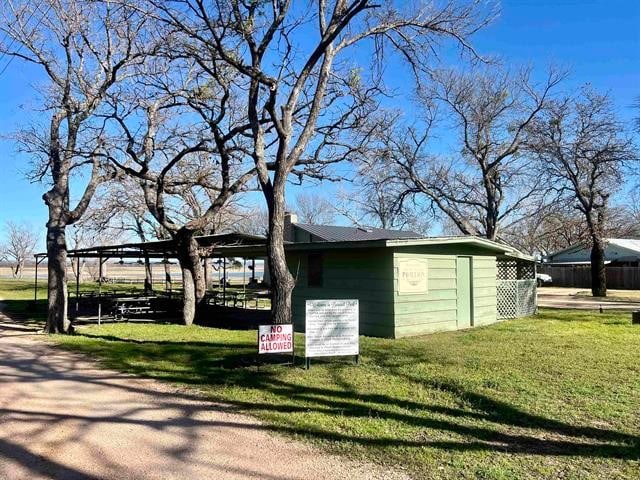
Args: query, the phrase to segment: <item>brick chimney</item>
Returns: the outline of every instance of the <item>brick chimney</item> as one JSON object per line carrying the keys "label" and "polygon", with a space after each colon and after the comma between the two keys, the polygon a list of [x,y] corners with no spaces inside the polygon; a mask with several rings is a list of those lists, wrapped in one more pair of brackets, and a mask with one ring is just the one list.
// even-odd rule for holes
{"label": "brick chimney", "polygon": [[289,241],[291,242],[295,241],[294,229],[293,225],[298,222],[297,214],[289,212],[285,212],[284,221],[284,237],[285,241]]}

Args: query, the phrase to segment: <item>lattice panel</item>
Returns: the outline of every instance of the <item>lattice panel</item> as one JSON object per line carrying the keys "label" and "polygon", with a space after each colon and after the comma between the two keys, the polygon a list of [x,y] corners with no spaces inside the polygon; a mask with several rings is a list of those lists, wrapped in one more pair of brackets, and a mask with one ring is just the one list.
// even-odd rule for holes
{"label": "lattice panel", "polygon": [[518,280],[531,279],[535,279],[535,264],[532,262],[522,261],[518,261],[517,264],[518,275],[517,278]]}
{"label": "lattice panel", "polygon": [[518,316],[527,316],[535,313],[537,305],[537,286],[535,278],[534,280],[524,280],[518,281]]}
{"label": "lattice panel", "polygon": [[516,260],[499,260],[497,263],[497,278],[500,280],[512,280],[535,279],[535,264],[532,262]]}
{"label": "lattice panel", "polygon": [[503,261],[501,260],[497,262],[497,278],[500,280],[517,280],[518,276],[518,270],[516,261]]}
{"label": "lattice panel", "polygon": [[499,319],[510,318],[516,318],[517,314],[517,285],[516,281],[504,280],[498,280],[497,285],[497,316]]}
{"label": "lattice panel", "polygon": [[537,303],[536,298],[537,293],[536,280],[497,280],[497,315],[499,319],[516,318],[529,315],[535,313]]}

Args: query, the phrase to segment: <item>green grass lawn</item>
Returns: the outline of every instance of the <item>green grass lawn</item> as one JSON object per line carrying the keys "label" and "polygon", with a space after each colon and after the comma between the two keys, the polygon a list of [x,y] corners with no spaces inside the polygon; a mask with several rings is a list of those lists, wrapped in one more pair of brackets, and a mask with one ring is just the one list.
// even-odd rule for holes
{"label": "green grass lawn", "polygon": [[[265,421],[277,432],[307,439],[332,451],[406,469],[418,478],[640,478],[640,326],[630,326],[629,314],[544,310],[538,317],[504,322],[487,327],[399,340],[361,338],[361,363],[358,367],[343,360],[315,364],[309,369],[254,365],[257,333],[175,325],[117,324],[80,328],[80,335],[51,337],[60,347],[89,354],[108,367],[189,387],[214,400],[226,402]],[[0,283],[0,299],[11,295]],[[303,336],[296,336],[298,346],[303,344]]]}
{"label": "green grass lawn", "polygon": [[[34,280],[26,280],[0,279],[0,300],[6,306],[6,310],[11,313],[16,320],[35,326],[44,326],[46,318],[46,301],[47,295],[46,280],[39,279],[37,300],[34,300]],[[106,284],[101,288],[104,293],[116,290],[123,291],[142,291],[144,287],[140,284]],[[96,282],[85,282],[80,284],[80,292],[98,292],[98,286]],[[68,287],[70,296],[69,305],[71,310],[76,291],[75,283],[69,283]]]}

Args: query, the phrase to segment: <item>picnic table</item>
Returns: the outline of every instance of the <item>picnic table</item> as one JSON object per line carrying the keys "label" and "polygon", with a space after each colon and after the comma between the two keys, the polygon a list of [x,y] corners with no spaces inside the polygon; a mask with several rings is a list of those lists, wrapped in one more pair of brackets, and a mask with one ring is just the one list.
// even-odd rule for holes
{"label": "picnic table", "polygon": [[135,315],[153,312],[152,301],[156,297],[144,296],[137,296],[135,297],[117,297],[115,300],[113,315],[116,320],[126,320]]}
{"label": "picnic table", "polygon": [[221,290],[217,290],[207,294],[207,303],[215,305],[219,305],[226,306],[231,303],[233,307],[241,306],[246,309],[249,304],[255,300],[255,309],[259,309],[259,303],[260,299],[267,299],[271,297],[269,291],[251,291],[227,290],[226,294]]}

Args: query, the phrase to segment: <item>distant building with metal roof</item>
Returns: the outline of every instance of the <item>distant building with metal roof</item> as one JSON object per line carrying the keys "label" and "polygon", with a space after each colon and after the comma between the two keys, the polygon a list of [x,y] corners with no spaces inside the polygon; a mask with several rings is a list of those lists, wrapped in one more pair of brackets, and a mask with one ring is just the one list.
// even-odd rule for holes
{"label": "distant building with metal roof", "polygon": [[[638,266],[640,263],[640,239],[612,238],[607,238],[605,249],[605,262],[610,265],[629,266]],[[550,254],[543,258],[543,263],[557,265],[586,265],[590,263],[591,246],[583,242]]]}

